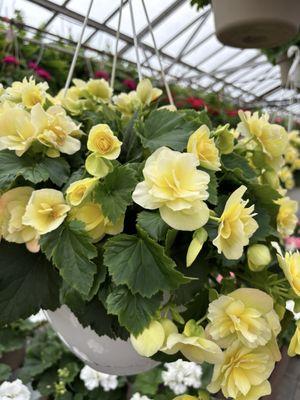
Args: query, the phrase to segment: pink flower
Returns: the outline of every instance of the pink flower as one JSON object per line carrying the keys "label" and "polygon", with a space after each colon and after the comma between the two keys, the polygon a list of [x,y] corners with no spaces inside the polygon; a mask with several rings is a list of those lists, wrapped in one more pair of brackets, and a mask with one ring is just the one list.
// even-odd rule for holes
{"label": "pink flower", "polygon": [[34,70],[36,70],[38,68],[38,64],[34,61],[29,61],[27,65],[28,65],[28,67]]}
{"label": "pink flower", "polygon": [[276,117],[274,120],[275,123],[280,124],[283,122],[283,118],[279,117]]}
{"label": "pink flower", "polygon": [[38,66],[35,70],[36,74],[40,77],[44,79],[49,81],[52,78],[50,73],[44,69],[39,67]]}
{"label": "pink flower", "polygon": [[131,90],[135,90],[137,86],[137,82],[136,84],[135,80],[131,79],[124,79],[122,83],[123,83],[123,85],[127,87],[127,88]]}
{"label": "pink flower", "polygon": [[291,236],[291,237],[286,238],[285,243],[287,249],[289,250],[300,249],[300,237]]}
{"label": "pink flower", "polygon": [[204,108],[206,104],[204,100],[203,99],[191,96],[186,99],[186,102],[190,104],[193,108],[197,109]]}
{"label": "pink flower", "polygon": [[2,61],[7,64],[19,65],[20,64],[19,60],[15,57],[11,55],[8,55],[4,57]]}
{"label": "pink flower", "polygon": [[[216,278],[217,281],[220,285],[223,279],[224,279],[223,275],[219,274],[218,274]],[[231,278],[235,278],[235,274],[234,273],[230,271],[230,276]]]}
{"label": "pink flower", "polygon": [[110,76],[109,73],[103,70],[99,70],[95,72],[95,78],[100,79],[102,78],[108,81]]}

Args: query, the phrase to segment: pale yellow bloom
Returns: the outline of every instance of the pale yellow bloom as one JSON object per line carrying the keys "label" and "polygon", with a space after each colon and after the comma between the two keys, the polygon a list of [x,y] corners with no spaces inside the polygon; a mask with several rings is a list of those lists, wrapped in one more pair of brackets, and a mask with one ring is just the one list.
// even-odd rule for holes
{"label": "pale yellow bloom", "polygon": [[223,357],[222,351],[218,345],[209,339],[207,337],[204,330],[201,326],[197,325],[195,321],[191,320],[186,323],[184,331],[182,334],[174,332],[169,335],[164,346],[161,350],[162,351],[168,354],[174,354],[180,351],[188,360],[198,363],[208,362],[213,364],[221,362]]}
{"label": "pale yellow bloom", "polygon": [[88,173],[93,176],[100,178],[104,178],[107,174],[113,170],[113,166],[111,162],[97,153],[91,153],[87,158],[85,162],[85,167]]}
{"label": "pale yellow bloom", "polygon": [[159,321],[153,320],[147,328],[140,334],[136,338],[132,333],[130,337],[133,348],[141,355],[146,357],[150,357],[157,353],[163,345],[165,340],[165,332],[162,325]]}
{"label": "pale yellow bloom", "polygon": [[209,128],[205,125],[203,125],[193,133],[189,138],[187,146],[187,151],[193,154],[198,157],[201,166],[208,169],[216,171],[220,169],[220,163],[219,152],[214,142],[214,138],[210,138],[210,133]]}
{"label": "pale yellow bloom", "polygon": [[201,229],[196,230],[193,235],[193,238],[188,248],[186,259],[186,263],[187,267],[191,266],[191,265],[195,260],[200,252],[204,244],[208,237],[208,235],[205,229],[203,228],[199,228]]}
{"label": "pale yellow bloom", "polygon": [[223,253],[227,259],[239,259],[242,255],[244,246],[249,245],[249,239],[258,228],[258,224],[253,217],[254,205],[246,207],[248,201],[244,201],[242,198],[247,189],[245,186],[241,186],[231,194],[227,201],[223,212],[220,218],[220,222],[218,230],[218,236],[213,240],[213,244],[217,247],[219,253]]}
{"label": "pale yellow bloom", "polygon": [[27,204],[33,191],[32,187],[18,187],[5,192],[0,198],[0,239],[2,237],[9,242],[20,243],[26,243],[35,240],[38,236],[36,230],[23,224],[22,219],[26,209]]}
{"label": "pale yellow bloom", "polygon": [[298,130],[294,130],[288,133],[289,141],[291,143],[297,146],[300,146],[300,134]]}
{"label": "pale yellow bloom", "polygon": [[157,109],[160,110],[167,110],[171,112],[173,112],[177,111],[177,107],[174,105],[169,104],[169,105],[162,106]]}
{"label": "pale yellow bloom", "polygon": [[284,197],[275,201],[276,204],[279,205],[279,210],[277,216],[277,229],[280,234],[283,238],[290,236],[294,231],[298,221],[297,214],[298,209],[298,205],[297,201],[292,200],[288,197]]}
{"label": "pale yellow bloom", "polygon": [[142,103],[137,95],[136,91],[132,91],[127,94],[128,93],[122,93],[118,95],[113,97],[113,101],[117,109],[123,114],[128,117],[134,114],[135,111],[142,107]]}
{"label": "pale yellow bloom", "polygon": [[286,182],[292,178],[292,173],[289,167],[287,166],[283,167],[279,172],[279,176],[281,181],[285,183]]}
{"label": "pale yellow bloom", "polygon": [[123,231],[124,220],[124,216],[120,217],[114,224],[106,218],[103,214],[100,204],[91,202],[86,202],[81,205],[73,208],[72,208],[69,214],[69,218],[72,220],[78,220],[84,223],[86,231],[91,238],[96,242],[102,239],[105,234],[115,235]]}
{"label": "pale yellow bloom", "polygon": [[[59,152],[71,155],[78,151],[81,146],[80,141],[71,135],[77,133],[79,128],[69,116],[67,116],[65,110],[59,106],[52,106],[46,111],[42,108],[40,104],[38,104],[32,108],[31,113],[32,121],[37,130],[38,134],[37,139],[44,145],[57,151],[59,156]],[[49,155],[51,155],[50,151]]]}
{"label": "pale yellow bloom", "polygon": [[284,156],[287,163],[292,164],[299,158],[299,152],[294,146],[290,145],[289,145],[286,151]]}
{"label": "pale yellow bloom", "polygon": [[116,159],[120,155],[122,142],[116,137],[110,128],[107,124],[100,124],[93,126],[89,133],[88,139],[87,146],[89,150],[96,153],[102,157],[111,160]]}
{"label": "pale yellow bloom", "polygon": [[0,115],[0,150],[6,150],[4,149],[14,150],[18,156],[22,156],[28,149],[36,138],[36,129],[31,120],[29,113],[17,105],[13,105],[7,102],[3,104]]}
{"label": "pale yellow bloom", "polygon": [[270,386],[267,380],[274,368],[275,363],[272,354],[268,348],[263,346],[255,349],[247,348],[238,342],[234,342],[225,352],[224,359],[221,363],[215,365],[212,380],[207,388],[212,393],[217,393],[220,389],[226,398],[232,398],[238,400],[257,400],[264,395],[271,394]]}
{"label": "pale yellow bloom", "polygon": [[90,79],[86,84],[85,88],[89,94],[96,98],[107,102],[111,98],[112,94],[112,90],[109,85],[107,81],[103,79]]}
{"label": "pale yellow bloom", "polygon": [[253,271],[260,271],[264,269],[271,261],[271,254],[269,249],[266,245],[260,244],[255,244],[251,246],[250,246],[247,251],[247,258],[249,269]]}
{"label": "pale yellow bloom", "polygon": [[46,82],[36,84],[36,83],[33,77],[30,77],[29,80],[25,77],[22,82],[18,81],[14,82],[12,86],[6,89],[7,98],[12,101],[21,102],[26,107],[30,109],[37,104],[44,105],[46,98],[46,92],[49,86]]}
{"label": "pale yellow bloom", "polygon": [[66,192],[66,196],[68,203],[72,205],[73,206],[77,206],[89,195],[96,185],[98,181],[98,178],[86,178],[81,180],[73,182],[67,189]]}
{"label": "pale yellow bloom", "polygon": [[188,395],[179,395],[181,396],[177,396],[172,400],[197,400],[199,399],[194,396]]}
{"label": "pale yellow bloom", "polygon": [[244,135],[253,137],[261,146],[264,152],[271,158],[276,158],[282,156],[285,152],[288,145],[288,135],[285,129],[280,125],[270,123],[268,114],[264,114],[260,117],[258,112],[256,112],[251,115],[251,112],[247,111],[239,111],[239,115],[242,122],[238,126],[238,128]]}
{"label": "pale yellow bloom", "polygon": [[253,348],[267,344],[272,338],[277,336],[281,330],[279,319],[273,307],[273,299],[267,294],[261,290],[248,288],[240,288],[227,295],[222,295],[217,299],[210,303],[208,310],[208,318],[209,322],[206,328],[207,334],[217,343],[223,348],[226,348],[236,341],[242,342],[245,346]]}
{"label": "pale yellow bloom", "polygon": [[210,178],[206,172],[197,170],[199,163],[195,155],[187,153],[181,153],[170,149],[166,147],[161,147],[154,152],[147,160],[143,169],[144,181],[139,183],[134,190],[132,197],[134,202],[147,209],[159,209],[162,219],[170,226],[178,230],[182,230],[193,231],[203,226],[207,223],[209,216],[209,210],[207,206],[204,202],[208,197],[208,185]]}
{"label": "pale yellow bloom", "polygon": [[86,100],[82,98],[82,91],[79,87],[73,86],[68,89],[66,93],[65,94],[65,89],[61,89],[58,94],[55,98],[55,103],[56,101],[57,105],[61,105],[66,109],[73,115],[79,115],[85,108]]}
{"label": "pale yellow bloom", "polygon": [[300,255],[299,251],[297,251],[293,253],[291,252],[286,252],[284,256],[281,252],[278,252],[277,256],[279,264],[283,271],[286,278],[290,284],[293,290],[297,296],[300,296]]}
{"label": "pale yellow bloom", "polygon": [[300,355],[300,322],[297,322],[295,332],[290,342],[288,349],[288,355],[291,357],[293,357],[297,355]]}
{"label": "pale yellow bloom", "polygon": [[60,226],[68,214],[66,213],[70,210],[70,206],[66,204],[63,195],[60,191],[53,189],[42,189],[33,192],[27,205],[25,213],[22,220],[23,224],[33,228],[41,235],[45,234],[54,230]]}
{"label": "pale yellow bloom", "polygon": [[139,83],[136,90],[137,96],[140,100],[142,104],[147,105],[148,105],[153,101],[154,101],[162,94],[162,90],[157,88],[153,88],[153,87],[150,80],[148,79],[144,79],[139,82]]}

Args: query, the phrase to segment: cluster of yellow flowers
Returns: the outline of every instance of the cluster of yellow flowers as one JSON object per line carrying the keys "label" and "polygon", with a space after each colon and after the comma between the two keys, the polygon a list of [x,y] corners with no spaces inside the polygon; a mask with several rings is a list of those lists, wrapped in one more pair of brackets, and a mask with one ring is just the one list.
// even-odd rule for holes
{"label": "cluster of yellow flowers", "polygon": [[285,164],[279,172],[279,176],[280,180],[283,184],[286,189],[292,189],[295,185],[294,175],[295,171],[300,170],[300,138],[299,131],[295,130],[288,133],[289,143],[284,155]]}

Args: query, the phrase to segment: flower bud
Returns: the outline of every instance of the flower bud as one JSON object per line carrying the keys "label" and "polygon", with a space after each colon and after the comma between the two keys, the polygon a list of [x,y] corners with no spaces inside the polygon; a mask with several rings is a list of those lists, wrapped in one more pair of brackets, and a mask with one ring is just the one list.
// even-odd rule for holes
{"label": "flower bud", "polygon": [[191,266],[192,262],[193,263],[200,252],[203,246],[203,245],[207,239],[208,235],[205,229],[204,228],[200,228],[194,232],[192,241],[191,242],[188,249],[186,259],[186,263],[187,267]]}
{"label": "flower bud", "polygon": [[113,170],[113,166],[111,162],[108,160],[100,156],[99,154],[95,153],[91,153],[87,158],[85,163],[85,167],[88,173],[93,176],[100,178],[104,178],[107,174]]}
{"label": "flower bud", "polygon": [[277,189],[279,186],[279,179],[277,173],[273,170],[274,171],[266,170],[262,175],[262,183],[264,183],[269,184],[272,188]]}
{"label": "flower bud", "polygon": [[155,320],[153,320],[150,324],[148,328],[144,329],[144,331],[136,337],[132,334],[130,337],[132,345],[137,352],[142,356],[149,357],[153,356],[163,346],[165,339],[165,331],[161,323]]}
{"label": "flower bud", "polygon": [[173,400],[196,400],[198,399],[194,396],[188,395],[184,394],[186,395],[181,395],[174,398]]}
{"label": "flower bud", "polygon": [[200,399],[198,400],[210,400],[211,398],[210,394],[205,390],[201,389],[198,392],[198,399],[196,400]]}
{"label": "flower bud", "polygon": [[219,150],[221,154],[228,154],[232,152],[234,147],[234,137],[232,133],[229,129],[229,124],[226,124],[226,125],[218,127],[215,133],[216,137],[215,143]]}
{"label": "flower bud", "polygon": [[258,271],[262,271],[271,261],[271,256],[269,248],[267,246],[260,244],[254,244],[248,248],[247,255],[249,269],[256,272]]}

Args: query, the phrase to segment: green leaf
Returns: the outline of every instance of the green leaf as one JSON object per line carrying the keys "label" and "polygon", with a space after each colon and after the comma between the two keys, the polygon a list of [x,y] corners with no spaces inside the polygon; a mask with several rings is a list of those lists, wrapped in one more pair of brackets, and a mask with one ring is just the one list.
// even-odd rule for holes
{"label": "green leaf", "polygon": [[42,251],[46,254],[47,258],[52,261],[59,270],[60,274],[66,282],[84,296],[88,296],[94,281],[94,276],[97,270],[95,263],[91,260],[97,256],[97,250],[92,241],[85,231],[83,223],[78,221],[70,221],[72,222],[62,224],[59,228],[54,231],[42,236],[40,242]]}
{"label": "green leaf", "polygon": [[117,288],[107,297],[107,307],[108,313],[118,316],[119,323],[123,326],[130,332],[135,335],[137,335],[143,331],[149,324],[160,305],[162,297],[160,293],[150,298],[144,298],[138,294],[134,295],[127,287],[123,286]]}
{"label": "green leaf", "polygon": [[161,369],[157,368],[155,368],[147,372],[137,375],[135,380],[133,384],[133,392],[138,392],[144,395],[148,395],[153,396],[157,393],[159,386],[162,382],[162,373]]}
{"label": "green leaf", "polygon": [[59,305],[59,289],[61,281],[57,272],[42,253],[34,254],[29,252],[24,245],[13,244],[5,242],[1,242],[0,261],[0,323],[4,324],[9,323],[21,318],[25,319],[31,315],[37,313],[41,308],[55,310]]}
{"label": "green leaf", "polygon": [[3,190],[10,186],[14,182],[17,177],[22,176],[27,180],[35,184],[46,181],[49,179],[56,185],[61,186],[68,178],[70,169],[68,163],[62,158],[53,159],[45,157],[37,161],[32,157],[25,154],[21,157],[19,157],[13,152],[6,150],[0,152],[0,179],[1,189]]}
{"label": "green leaf", "polygon": [[124,215],[127,207],[132,201],[131,195],[137,183],[135,176],[135,171],[127,166],[123,165],[117,167],[109,174],[104,178],[103,182],[96,187],[94,192],[96,201],[101,204],[104,215],[112,222],[114,223],[123,215]]}
{"label": "green leaf", "polygon": [[[254,206],[262,207],[270,216],[275,228],[276,219],[278,212],[279,206],[273,202],[281,197],[278,191],[274,189],[268,185],[264,184],[265,185],[259,184],[252,184],[248,186],[248,190],[253,200]],[[259,221],[258,219],[258,223],[260,223]]]}
{"label": "green leaf", "polygon": [[203,124],[207,125],[211,130],[212,126],[209,116],[205,110],[199,111],[198,111],[191,109],[185,109],[183,110],[179,110],[178,113],[184,115],[184,119],[193,123],[194,127],[195,130],[199,128]]}
{"label": "green leaf", "polygon": [[169,226],[163,221],[158,212],[142,211],[144,212],[139,213],[137,217],[137,221],[138,225],[142,228],[154,239],[158,241],[161,241],[165,239]]}
{"label": "green leaf", "polygon": [[166,255],[163,247],[158,244],[145,233],[140,230],[140,236],[121,234],[109,239],[104,246],[104,262],[107,266],[115,284],[120,285],[126,284],[134,294],[138,293],[145,297],[150,297],[159,291],[170,290],[174,289],[185,283],[189,282],[189,279],[176,270],[176,265],[173,260]]}
{"label": "green leaf", "polygon": [[209,197],[207,201],[212,204],[215,205],[219,204],[218,203],[218,184],[217,180],[216,175],[215,173],[211,171],[205,170],[210,176],[210,181],[208,187],[208,189]]}
{"label": "green leaf", "polygon": [[6,364],[0,363],[0,382],[4,381],[8,379],[11,373],[12,372],[10,367]]}
{"label": "green leaf", "polygon": [[238,178],[242,181],[252,181],[256,179],[257,177],[255,172],[250,166],[244,157],[236,153],[232,153],[227,155],[222,155],[221,160],[223,166],[227,171],[231,172]]}
{"label": "green leaf", "polygon": [[184,116],[176,112],[171,112],[167,110],[156,110],[151,112],[142,129],[140,129],[138,133],[141,138],[143,146],[151,150],[152,152],[162,146],[166,146],[178,151],[182,151],[186,148],[189,136],[190,136],[194,129],[193,124],[190,122],[185,120]]}
{"label": "green leaf", "polygon": [[19,332],[16,330],[12,329],[11,325],[10,325],[0,329],[0,355],[3,353],[14,351],[22,348],[25,344],[25,339],[26,337],[24,333]]}

